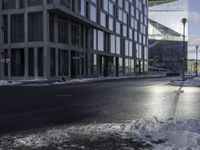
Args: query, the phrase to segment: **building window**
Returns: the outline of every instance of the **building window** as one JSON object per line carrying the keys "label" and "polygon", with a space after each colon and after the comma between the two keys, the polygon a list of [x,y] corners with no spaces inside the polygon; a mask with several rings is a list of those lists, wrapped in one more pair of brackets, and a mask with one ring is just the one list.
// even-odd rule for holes
{"label": "building window", "polygon": [[106,17],[105,13],[101,12],[101,23],[100,21],[101,26],[106,27]]}
{"label": "building window", "polygon": [[59,19],[58,22],[58,42],[61,43],[68,44],[69,42],[69,24],[67,20],[63,19]]}
{"label": "building window", "polygon": [[51,76],[55,76],[56,74],[56,63],[55,54],[56,56],[55,49],[54,48],[50,48],[50,74]]}
{"label": "building window", "polygon": [[93,36],[93,49],[96,50],[97,48],[97,31],[98,30],[94,29]]}
{"label": "building window", "polygon": [[142,46],[138,44],[136,44],[136,57],[141,59],[142,57]]}
{"label": "building window", "polygon": [[24,49],[12,49],[11,52],[11,76],[24,76],[24,66],[25,68],[24,61]]}
{"label": "building window", "polygon": [[113,16],[114,14],[114,7],[113,3],[109,2],[109,14]]}
{"label": "building window", "polygon": [[132,57],[133,57],[133,46],[132,41],[129,41],[129,56]]}
{"label": "building window", "polygon": [[59,75],[64,76],[69,76],[69,52],[66,50],[59,50],[58,55],[59,53]]}
{"label": "building window", "polygon": [[116,54],[121,54],[121,41],[120,37],[116,37]]}
{"label": "building window", "polygon": [[29,48],[28,51],[28,76],[34,76],[34,49],[33,48]]}
{"label": "building window", "polygon": [[38,64],[37,62],[38,66],[38,76],[41,77],[42,77],[44,73],[43,69],[44,71],[44,66],[43,68],[44,64],[43,59],[44,58],[43,49],[41,46],[39,49],[38,47],[38,55],[37,56],[38,60]]}
{"label": "building window", "polygon": [[98,50],[100,51],[104,51],[104,32],[100,31],[98,31]]}
{"label": "building window", "polygon": [[109,17],[109,30],[113,31],[113,18]]}
{"label": "building window", "polygon": [[53,4],[54,0],[47,0],[48,5],[49,4]]}
{"label": "building window", "polygon": [[148,48],[146,46],[144,49],[144,59],[148,59]]}
{"label": "building window", "polygon": [[85,0],[79,0],[78,6],[79,12],[82,16],[85,16],[86,4]]}
{"label": "building window", "polygon": [[19,8],[24,8],[25,6],[25,0],[19,0]]}
{"label": "building window", "polygon": [[110,35],[110,43],[111,49],[111,53],[115,53],[115,47],[116,49],[115,40],[115,36],[114,35]]}
{"label": "building window", "polygon": [[125,1],[125,11],[128,12],[129,12],[129,2],[127,1]]}
{"label": "building window", "polygon": [[96,76],[98,72],[97,71],[97,55],[95,54],[91,54],[90,57],[90,73],[92,76]]}
{"label": "building window", "polygon": [[68,8],[71,8],[71,0],[60,0],[60,4]]}
{"label": "building window", "polygon": [[122,8],[123,6],[123,0],[118,0],[118,6]]}
{"label": "building window", "polygon": [[134,6],[131,6],[131,15],[134,16],[135,15],[134,10],[135,12]]}
{"label": "building window", "polygon": [[97,15],[96,17],[97,13],[96,15],[97,11],[96,13],[96,7],[92,5],[90,5],[90,20],[94,21],[95,23],[97,19],[96,20]]}
{"label": "building window", "polygon": [[80,26],[79,25],[74,23],[74,24],[71,25],[71,41],[72,45],[76,46],[80,46],[80,35],[81,37],[80,32],[81,34],[80,30]]}
{"label": "building window", "polygon": [[103,0],[103,8],[107,13],[108,11],[108,0]]}
{"label": "building window", "polygon": [[3,18],[3,29],[2,27],[4,34],[3,39],[4,37],[4,43],[8,43],[8,19],[7,15],[4,15]]}
{"label": "building window", "polygon": [[90,1],[96,4],[97,2],[96,1],[98,0],[92,0]]}
{"label": "building window", "polygon": [[118,22],[116,22],[116,33],[121,34],[121,24]]}
{"label": "building window", "polygon": [[127,14],[127,13],[124,12],[123,15],[123,21],[126,25],[128,20],[127,17],[128,19]]}
{"label": "building window", "polygon": [[[4,63],[4,76],[8,76],[8,63]],[[8,58],[8,50],[6,49],[4,49],[4,57]]]}
{"label": "building window", "polygon": [[8,9],[15,9],[16,4],[16,0],[2,0],[2,8],[3,10]]}
{"label": "building window", "polygon": [[[54,17],[51,13],[49,17],[49,40],[52,42],[54,42]],[[58,26],[58,28],[59,28],[59,27]]]}
{"label": "building window", "polygon": [[123,13],[121,9],[118,9],[118,20],[123,21]]}
{"label": "building window", "polygon": [[129,39],[131,39],[132,41],[133,37],[133,30],[131,29],[129,29]]}
{"label": "building window", "polygon": [[144,71],[147,72],[148,70],[148,61],[144,61]]}
{"label": "building window", "polygon": [[12,15],[11,18],[11,42],[23,42],[24,40],[24,16],[23,14],[20,14],[16,15]]}
{"label": "building window", "polygon": [[130,63],[131,73],[134,73],[134,60],[132,59],[131,58]]}
{"label": "building window", "polygon": [[134,31],[134,41],[136,41],[137,43],[138,39],[138,35],[137,31]]}
{"label": "building window", "polygon": [[28,0],[28,6],[33,6],[42,5],[43,3],[43,1],[41,0]]}
{"label": "building window", "polygon": [[123,36],[126,37],[127,37],[127,26],[125,25],[123,25]]}
{"label": "building window", "polygon": [[125,55],[128,56],[129,56],[129,44],[128,40],[124,40],[124,47]]}
{"label": "building window", "polygon": [[28,33],[29,41],[42,41],[43,39],[43,16],[42,12],[37,12],[35,13],[29,13],[28,18]]}
{"label": "building window", "polygon": [[123,75],[123,59],[121,58],[119,58],[119,75]]}
{"label": "building window", "polygon": [[90,48],[96,50],[97,48],[97,30],[95,29],[91,29],[90,32]]}

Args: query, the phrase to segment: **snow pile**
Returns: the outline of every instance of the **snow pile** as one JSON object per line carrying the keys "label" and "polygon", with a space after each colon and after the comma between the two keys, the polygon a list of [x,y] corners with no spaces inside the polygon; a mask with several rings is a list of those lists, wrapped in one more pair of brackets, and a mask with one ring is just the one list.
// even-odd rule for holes
{"label": "snow pile", "polygon": [[4,80],[0,80],[0,86],[6,86],[13,85],[17,85],[21,83],[22,82],[16,82]]}
{"label": "snow pile", "polygon": [[50,148],[57,149],[59,148],[64,149],[101,149],[105,149],[111,146],[115,149],[128,149],[141,148],[145,149],[166,150],[199,150],[200,144],[200,122],[196,120],[175,121],[171,119],[164,121],[160,121],[156,118],[152,119],[141,119],[137,120],[127,123],[116,123],[94,124],[82,126],[64,127],[60,127],[43,131],[39,131],[35,133],[26,134],[10,135],[6,135],[0,138],[0,149],[10,148],[11,149],[21,149],[25,148],[30,149],[30,148],[35,149]]}
{"label": "snow pile", "polygon": [[149,144],[152,145],[155,150],[172,149],[178,149],[182,150],[193,149],[199,149],[200,145],[200,122],[194,120],[178,121],[170,120],[163,122],[156,119],[153,120],[142,120],[134,121],[130,124],[123,126],[125,127],[121,129],[121,134],[125,139],[129,138],[134,139],[139,142],[144,142]]}
{"label": "snow pile", "polygon": [[100,81],[104,79],[102,78],[83,78],[81,79],[74,79],[63,81],[54,82],[51,84],[58,85],[66,84],[77,83],[81,83],[95,81]]}
{"label": "snow pile", "polygon": [[194,79],[189,79],[184,81],[180,80],[175,80],[170,82],[174,85],[181,86],[191,86],[200,87],[200,78],[192,78]]}

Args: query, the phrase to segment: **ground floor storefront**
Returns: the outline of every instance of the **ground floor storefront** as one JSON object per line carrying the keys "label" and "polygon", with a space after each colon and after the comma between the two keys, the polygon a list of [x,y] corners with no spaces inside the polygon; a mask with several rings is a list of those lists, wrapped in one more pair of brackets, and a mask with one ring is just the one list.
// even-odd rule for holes
{"label": "ground floor storefront", "polygon": [[51,79],[72,78],[90,77],[113,76],[132,75],[137,74],[141,74],[147,71],[148,66],[148,62],[143,60],[138,60],[133,58],[125,57],[104,53],[100,53],[93,51],[73,50],[47,47],[46,49],[42,47],[37,47],[29,48],[16,48],[8,49],[4,50],[4,54],[7,57],[1,63],[3,77],[5,79],[15,80],[20,79]]}

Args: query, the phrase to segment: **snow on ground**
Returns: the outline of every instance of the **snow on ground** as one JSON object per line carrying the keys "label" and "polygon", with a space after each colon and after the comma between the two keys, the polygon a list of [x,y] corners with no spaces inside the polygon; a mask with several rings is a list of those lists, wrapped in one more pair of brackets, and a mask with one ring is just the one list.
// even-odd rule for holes
{"label": "snow on ground", "polygon": [[135,78],[139,78],[150,77],[154,78],[155,77],[163,77],[166,75],[143,75],[139,76],[129,76],[113,77],[106,77],[90,78],[82,78],[69,80],[57,82],[55,82],[51,83],[56,85],[57,83],[58,85],[61,84],[76,83],[80,83],[89,82],[97,81],[112,80],[122,79]]}
{"label": "snow on ground", "polygon": [[78,126],[66,127],[68,126],[59,127],[48,129],[44,129],[40,131],[29,133],[6,135],[0,137],[0,149],[14,149],[12,150],[19,149],[68,149],[72,150],[81,149],[91,150],[96,149],[96,150],[105,149],[127,150],[140,149],[167,150],[199,150],[200,146],[200,122],[196,120],[186,120],[182,121],[174,120],[170,119],[165,121],[158,120],[156,117],[152,119],[141,119],[126,123],[114,123],[94,124]]}
{"label": "snow on ground", "polygon": [[23,82],[15,81],[10,81],[4,80],[0,80],[0,86],[5,86],[18,85],[22,83]]}
{"label": "snow on ground", "polygon": [[184,80],[186,81],[179,80],[175,80],[171,81],[172,86],[173,85],[182,86],[191,86],[200,87],[200,78],[195,77],[195,78]]}
{"label": "snow on ground", "polygon": [[91,78],[79,78],[73,79],[69,78],[65,81],[59,80],[61,81],[54,81],[43,79],[24,80],[13,81],[1,80],[0,81],[0,86],[16,85],[29,86],[46,86],[57,85],[70,84],[85,83],[98,81],[113,80],[121,79],[136,78],[142,78],[147,77],[151,78],[160,77],[164,77],[165,75],[166,74],[161,75],[163,74],[157,75],[159,74],[152,74],[148,75],[134,76],[129,76],[113,77],[103,77]]}

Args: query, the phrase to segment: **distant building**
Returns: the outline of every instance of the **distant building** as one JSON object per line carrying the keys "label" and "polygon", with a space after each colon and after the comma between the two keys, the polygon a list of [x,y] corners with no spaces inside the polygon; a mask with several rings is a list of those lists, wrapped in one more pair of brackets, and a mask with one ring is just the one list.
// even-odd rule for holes
{"label": "distant building", "polygon": [[[188,32],[188,26],[186,23],[186,39],[184,44],[183,41],[183,25],[181,21],[182,18],[188,18],[188,4],[187,0],[150,0],[149,5],[149,61],[149,66],[153,67],[157,67],[165,69],[169,71],[175,72],[179,73],[182,69],[183,48],[184,46],[184,57],[187,58]],[[185,62],[185,71],[187,67],[186,61]]]}
{"label": "distant building", "polygon": [[[142,72],[147,71],[148,67],[148,0],[0,0],[0,21],[2,29],[0,32],[1,37],[0,42],[1,59],[0,70],[2,78],[11,79],[33,79],[38,78],[51,79],[63,77],[89,77],[129,75],[139,71]],[[9,59],[5,61],[4,57]]]}
{"label": "distant building", "polygon": [[[187,62],[187,66],[189,74],[190,73],[195,73],[196,71],[196,67],[197,69],[196,64],[196,60],[192,59],[189,59]],[[198,65],[198,72],[200,72],[200,60],[197,61]]]}

